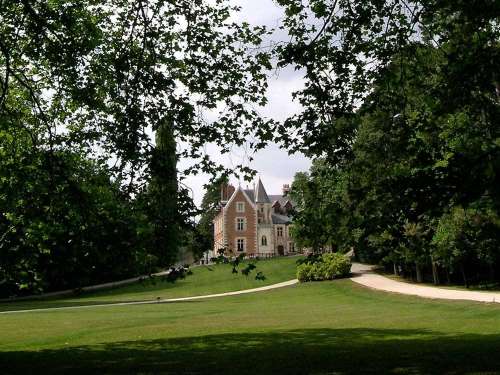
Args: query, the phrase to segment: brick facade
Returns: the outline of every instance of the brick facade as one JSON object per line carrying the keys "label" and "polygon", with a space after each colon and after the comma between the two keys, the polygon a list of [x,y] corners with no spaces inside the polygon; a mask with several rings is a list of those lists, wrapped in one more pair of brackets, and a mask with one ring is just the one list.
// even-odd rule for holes
{"label": "brick facade", "polygon": [[[237,244],[237,240],[240,239],[244,240],[244,252],[249,255],[256,253],[256,213],[255,208],[245,195],[245,193],[239,188],[233,195],[224,208],[224,224],[226,245],[229,251],[235,254],[238,254]],[[243,228],[238,228],[237,219],[243,219],[244,221]],[[238,212],[238,205],[243,206],[243,212]]]}
{"label": "brick facade", "polygon": [[236,189],[230,185],[221,186],[221,194],[220,211],[214,220],[214,254],[223,249],[229,254],[234,255],[243,252],[249,256],[261,256],[284,255],[295,251],[295,247],[289,233],[291,222],[290,213],[294,204],[286,197],[289,190],[288,184],[284,186],[284,194],[268,196],[260,180],[253,190],[240,188]]}

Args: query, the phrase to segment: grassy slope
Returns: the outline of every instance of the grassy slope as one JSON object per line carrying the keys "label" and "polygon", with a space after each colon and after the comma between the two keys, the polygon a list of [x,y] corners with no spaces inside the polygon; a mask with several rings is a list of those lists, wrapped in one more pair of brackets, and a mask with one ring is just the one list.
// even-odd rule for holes
{"label": "grassy slope", "polygon": [[0,316],[0,367],[4,373],[29,373],[38,368],[46,368],[55,373],[137,373],[233,373],[246,374],[365,373],[473,373],[482,372],[497,373],[500,369],[500,306],[463,302],[435,301],[374,291],[357,285],[347,279],[340,281],[304,284],[267,292],[194,302],[99,308],[50,312],[38,312]]}
{"label": "grassy slope", "polygon": [[[173,284],[165,281],[138,283],[110,290],[86,294],[79,297],[63,298],[35,301],[0,303],[0,311],[50,307],[58,307],[135,301],[154,300],[158,298],[171,298],[210,294],[254,288],[290,280],[295,278],[295,263],[299,257],[284,257],[258,261],[257,268],[247,277],[240,274],[232,274],[230,265],[220,265],[196,267],[192,269],[193,273],[184,280],[180,280]],[[265,280],[255,280],[256,271],[264,272]]]}

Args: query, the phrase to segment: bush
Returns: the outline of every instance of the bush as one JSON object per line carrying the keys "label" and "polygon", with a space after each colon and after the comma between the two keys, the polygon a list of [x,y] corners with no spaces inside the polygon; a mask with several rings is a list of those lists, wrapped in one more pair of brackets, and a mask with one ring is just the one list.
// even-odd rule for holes
{"label": "bush", "polygon": [[328,253],[322,255],[313,262],[299,264],[297,267],[297,277],[300,282],[315,281],[331,280],[348,276],[350,274],[351,264],[350,259],[344,255],[339,253]]}
{"label": "bush", "polygon": [[301,282],[311,281],[314,280],[314,265],[312,264],[308,264],[304,263],[297,266],[297,279]]}

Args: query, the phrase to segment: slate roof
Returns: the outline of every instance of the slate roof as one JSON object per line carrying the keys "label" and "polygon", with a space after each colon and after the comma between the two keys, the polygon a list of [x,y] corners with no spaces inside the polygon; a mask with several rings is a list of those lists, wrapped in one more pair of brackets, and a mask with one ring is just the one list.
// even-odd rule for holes
{"label": "slate roof", "polygon": [[254,191],[251,189],[245,189],[244,192],[249,198],[254,204],[255,202]]}
{"label": "slate roof", "polygon": [[288,200],[293,205],[291,206],[295,206],[294,202],[291,200],[289,196],[275,195],[269,195],[269,200],[270,198],[271,203],[273,203],[277,201],[279,202],[281,206],[284,206]]}
{"label": "slate roof", "polygon": [[257,185],[255,189],[255,196],[254,201],[257,203],[271,203],[271,202],[263,185],[259,177]]}
{"label": "slate roof", "polygon": [[272,203],[279,202],[280,206],[284,207],[288,200],[295,207],[295,203],[291,200],[289,196],[277,195],[268,195],[260,179],[259,179],[255,189],[243,189],[244,192],[253,203]]}
{"label": "slate roof", "polygon": [[271,215],[273,224],[288,224],[292,222],[291,218],[287,216],[279,214],[273,213]]}

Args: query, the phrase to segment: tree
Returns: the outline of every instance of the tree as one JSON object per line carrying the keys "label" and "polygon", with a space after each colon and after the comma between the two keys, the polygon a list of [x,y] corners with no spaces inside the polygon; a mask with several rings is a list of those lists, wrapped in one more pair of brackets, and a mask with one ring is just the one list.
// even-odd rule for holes
{"label": "tree", "polygon": [[0,131],[0,295],[4,296],[85,286],[93,283],[106,282],[148,272],[147,254],[150,252],[137,229],[147,225],[138,214],[135,204],[124,196],[119,187],[111,178],[106,166],[85,157],[74,150],[62,149],[55,150],[51,153],[47,150],[33,151],[30,139],[23,130],[14,128],[9,131]]}
{"label": "tree", "polygon": [[309,177],[308,173],[297,173],[294,178],[291,189],[290,196],[296,203],[296,212],[291,230],[293,237],[300,248],[307,247],[311,247],[314,252],[319,251],[325,243],[325,228],[323,220],[322,211],[320,207],[321,201],[318,197],[318,187]]}
{"label": "tree", "polygon": [[330,169],[323,159],[316,159],[311,168],[311,173],[296,173],[290,194],[292,198],[297,204],[292,229],[294,237],[300,247],[310,247],[316,252],[328,246],[335,250],[349,251],[352,245],[351,237],[347,230],[347,222],[350,218],[347,214],[349,203],[345,194],[346,184],[345,174],[335,170]]}
{"label": "tree", "polygon": [[[136,224],[147,250],[143,256],[159,266],[169,265],[176,256],[180,228],[187,221],[182,200],[186,195],[180,181],[186,174],[201,171],[216,174],[227,172],[204,153],[205,144],[216,142],[224,153],[249,138],[254,139],[251,148],[262,148],[271,133],[271,124],[258,117],[256,106],[265,104],[266,77],[265,70],[270,67],[268,55],[257,48],[268,30],[231,22],[231,15],[238,10],[226,1],[132,1],[126,0],[98,1],[80,0],[69,3],[62,1],[41,2],[5,0],[0,3],[0,116],[2,128],[10,137],[18,131],[29,141],[24,144],[36,155],[43,155],[47,162],[31,164],[33,170],[47,175],[47,190],[55,192],[73,178],[73,169],[60,163],[58,153],[69,151],[107,171],[110,181],[131,210],[139,210],[140,224]],[[64,215],[67,208],[56,194],[48,195],[46,205]],[[194,160],[193,167],[185,171],[177,171],[179,157]],[[41,213],[29,220],[45,222],[46,217]],[[11,157],[17,155],[12,147],[2,149]],[[238,166],[237,171],[247,173],[249,168]]]}
{"label": "tree", "polygon": [[[478,1],[473,4],[460,1],[371,1],[354,3],[350,1],[316,1],[304,2],[281,0],[287,14],[282,25],[292,40],[277,47],[281,67],[289,65],[304,71],[306,87],[294,94],[304,108],[302,112],[286,120],[281,126],[282,142],[293,151],[302,151],[311,156],[325,160],[326,168],[332,171],[327,180],[334,182],[337,174],[345,176],[343,208],[348,231],[354,234],[342,246],[357,242],[357,256],[377,262],[392,262],[396,271],[400,267],[408,274],[415,272],[418,280],[422,280],[426,269],[432,268],[434,280],[438,280],[437,259],[432,241],[441,216],[457,205],[470,209],[480,202],[493,212],[498,212],[499,192],[498,177],[500,149],[494,140],[500,135],[497,127],[500,105],[497,80],[499,55],[498,5],[492,1]],[[338,200],[324,194],[317,194],[318,206],[325,206]],[[480,247],[482,230],[476,227],[472,233],[477,252]],[[488,229],[486,243],[495,243],[499,233]],[[497,251],[488,246],[489,259],[497,259]],[[313,210],[318,219],[322,211]],[[478,270],[483,266],[476,264],[473,269]]]}
{"label": "tree", "polygon": [[440,218],[432,241],[435,246],[434,255],[436,261],[441,263],[446,270],[448,276],[455,271],[461,275],[465,286],[469,286],[472,271],[477,268],[479,262],[488,266],[487,276],[493,281],[498,258],[498,248],[500,236],[500,222],[497,214],[489,208],[481,207],[482,206],[466,209],[458,206],[454,207]]}
{"label": "tree", "polygon": [[196,258],[201,258],[206,251],[213,249],[214,241],[214,228],[213,221],[220,209],[219,205],[221,198],[221,186],[228,183],[229,179],[225,176],[221,176],[205,186],[205,191],[199,211],[199,220],[193,225],[192,236],[190,243],[190,250],[195,257]]}

